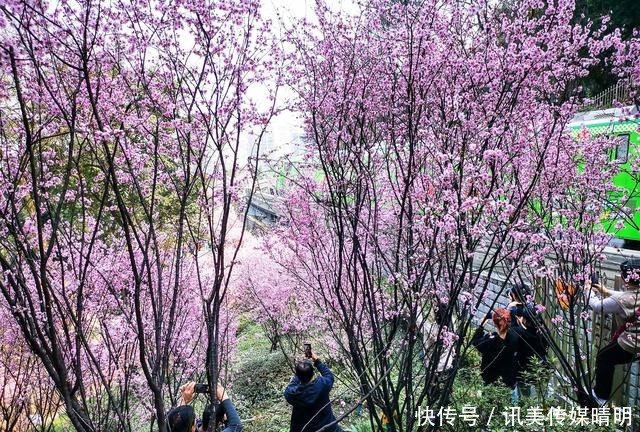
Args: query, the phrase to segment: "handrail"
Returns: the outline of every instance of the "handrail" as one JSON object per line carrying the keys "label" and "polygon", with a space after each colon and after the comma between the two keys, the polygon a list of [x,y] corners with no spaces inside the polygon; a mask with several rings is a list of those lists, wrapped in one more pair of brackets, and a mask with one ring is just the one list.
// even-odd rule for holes
{"label": "handrail", "polygon": [[634,83],[629,79],[625,79],[619,81],[614,85],[601,92],[593,98],[589,100],[588,104],[586,104],[590,110],[604,109],[614,107],[614,102],[622,104],[629,104],[633,98],[635,87]]}

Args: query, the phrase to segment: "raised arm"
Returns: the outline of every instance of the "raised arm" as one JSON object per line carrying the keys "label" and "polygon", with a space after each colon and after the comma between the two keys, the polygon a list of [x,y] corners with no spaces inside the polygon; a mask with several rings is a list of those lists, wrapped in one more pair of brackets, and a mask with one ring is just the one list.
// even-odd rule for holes
{"label": "raised arm", "polygon": [[221,432],[241,432],[243,427],[242,426],[240,418],[234,405],[228,397],[221,402],[221,403],[227,418],[226,428]]}
{"label": "raised arm", "polygon": [[590,285],[593,289],[599,293],[602,297],[607,298],[613,295],[623,293],[620,291],[618,291],[607,288],[605,285],[595,284],[591,285]]}
{"label": "raised arm", "polygon": [[328,391],[331,391],[334,381],[334,377],[330,369],[323,363],[314,355],[314,365],[318,370],[322,376],[316,380],[321,383],[324,388]]}
{"label": "raised arm", "polygon": [[481,324],[475,331],[471,341],[471,344],[482,353],[486,352],[488,336],[485,334],[484,329]]}
{"label": "raised arm", "polygon": [[612,298],[599,299],[593,296],[589,298],[589,305],[595,312],[607,314],[619,314],[623,316],[624,312],[618,303]]}

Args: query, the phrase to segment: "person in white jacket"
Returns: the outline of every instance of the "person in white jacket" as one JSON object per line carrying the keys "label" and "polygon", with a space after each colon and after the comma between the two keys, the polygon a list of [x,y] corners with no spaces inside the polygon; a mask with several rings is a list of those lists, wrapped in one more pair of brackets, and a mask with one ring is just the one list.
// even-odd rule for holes
{"label": "person in white jacket", "polygon": [[595,372],[595,384],[592,394],[596,403],[601,406],[605,404],[609,398],[611,393],[614,370],[613,365],[626,364],[638,359],[640,352],[640,258],[621,263],[621,276],[624,281],[624,290],[618,291],[612,290],[603,285],[595,284],[590,286],[602,297],[589,296],[589,304],[594,311],[606,314],[614,314],[625,322],[616,332],[610,343],[598,351],[596,359]]}

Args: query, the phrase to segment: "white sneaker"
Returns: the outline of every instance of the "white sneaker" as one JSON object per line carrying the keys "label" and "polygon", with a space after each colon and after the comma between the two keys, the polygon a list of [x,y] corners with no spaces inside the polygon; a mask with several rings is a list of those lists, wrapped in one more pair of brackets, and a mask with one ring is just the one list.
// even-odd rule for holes
{"label": "white sneaker", "polygon": [[593,399],[598,405],[599,407],[603,407],[608,402],[607,399],[603,399],[597,396],[594,389],[591,390],[591,395]]}

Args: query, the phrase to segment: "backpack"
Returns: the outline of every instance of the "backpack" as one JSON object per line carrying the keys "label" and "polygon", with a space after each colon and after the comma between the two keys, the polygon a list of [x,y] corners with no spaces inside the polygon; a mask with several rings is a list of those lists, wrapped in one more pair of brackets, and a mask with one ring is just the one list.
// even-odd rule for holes
{"label": "backpack", "polygon": [[620,335],[628,329],[630,325],[635,323],[640,317],[640,306],[632,316],[628,317],[623,324],[622,324],[616,329],[611,338],[611,341],[617,341]]}

